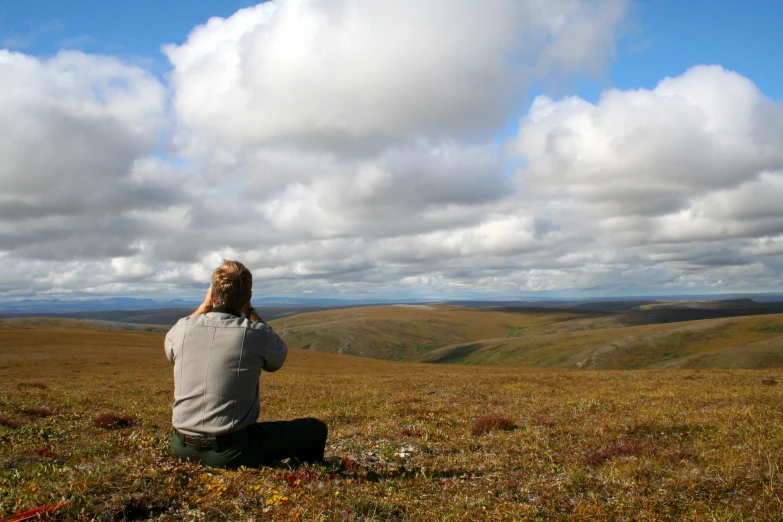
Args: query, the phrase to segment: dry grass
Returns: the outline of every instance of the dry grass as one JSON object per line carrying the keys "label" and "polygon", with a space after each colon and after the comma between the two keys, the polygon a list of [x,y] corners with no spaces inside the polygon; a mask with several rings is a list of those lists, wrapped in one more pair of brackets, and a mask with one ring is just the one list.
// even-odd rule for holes
{"label": "dry grass", "polygon": [[[593,371],[444,366],[395,363],[294,350],[282,371],[262,376],[262,420],[287,419],[311,415],[324,419],[331,429],[326,454],[345,457],[345,470],[337,473],[323,467],[216,470],[174,459],[169,452],[172,371],[162,351],[162,334],[27,324],[22,328],[0,322],[0,416],[21,422],[16,429],[0,425],[0,516],[69,499],[58,515],[67,520],[768,520],[783,519],[783,409],[783,387],[762,384],[762,379],[780,380],[781,374],[771,370]],[[519,428],[472,436],[473,422],[488,412],[501,412]],[[122,430],[102,430],[93,424],[96,415],[117,411],[134,419],[135,426]],[[14,412],[44,406],[58,412],[50,417],[31,417]],[[16,385],[33,380],[47,384],[46,390]]]}

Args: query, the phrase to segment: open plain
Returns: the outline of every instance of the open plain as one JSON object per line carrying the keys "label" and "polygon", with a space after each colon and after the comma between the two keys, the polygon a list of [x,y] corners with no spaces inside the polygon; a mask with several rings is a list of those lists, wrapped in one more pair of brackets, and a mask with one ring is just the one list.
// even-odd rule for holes
{"label": "open plain", "polygon": [[[39,506],[68,501],[54,516],[62,520],[672,520],[779,520],[783,518],[783,370],[669,369],[602,370],[422,364],[371,359],[293,348],[283,370],[261,376],[262,421],[316,415],[331,427],[326,453],[343,457],[347,468],[336,473],[319,466],[292,468],[283,466],[233,471],[214,470],[172,458],[168,450],[173,383],[171,368],[162,351],[162,333],[101,328],[83,320],[28,319],[0,321],[0,494],[0,518]],[[495,319],[482,321],[483,335],[513,340],[527,328],[556,328],[549,318],[518,315],[518,325]],[[781,317],[773,314],[723,331],[723,335],[750,335],[755,343],[780,336]],[[467,317],[443,315],[440,320],[469,325]],[[278,329],[297,328],[290,317],[274,324]],[[562,335],[575,335],[553,330],[549,335],[565,346]],[[428,337],[426,325],[419,327],[419,338]],[[426,310],[402,309],[421,316]]]}

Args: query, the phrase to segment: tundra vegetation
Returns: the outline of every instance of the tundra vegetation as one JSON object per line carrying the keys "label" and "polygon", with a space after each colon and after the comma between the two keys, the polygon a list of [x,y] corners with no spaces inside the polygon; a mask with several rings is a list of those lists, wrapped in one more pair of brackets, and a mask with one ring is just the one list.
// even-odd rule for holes
{"label": "tundra vegetation", "polygon": [[[320,352],[314,347],[323,341],[303,328],[320,322],[306,316],[297,326],[290,317],[275,325],[311,348],[291,350],[288,363],[279,372],[261,376],[262,421],[316,415],[331,427],[326,454],[344,457],[344,469],[336,471],[320,466],[279,466],[231,471],[211,469],[174,458],[168,451],[173,383],[171,367],[163,354],[161,333],[100,328],[89,322],[66,320],[6,320],[0,326],[0,517],[41,506],[68,501],[54,517],[69,520],[568,520],[781,520],[783,487],[783,371],[777,368],[728,370],[695,368],[586,371],[565,357],[550,360],[568,362],[568,368],[448,365],[389,361]],[[419,318],[417,339],[401,330],[399,354],[415,354],[416,341],[427,354],[458,343],[513,341],[527,335],[551,336],[553,348],[562,349],[582,339],[578,335],[625,328],[589,328],[590,316],[560,321],[538,316],[482,318],[476,332],[465,314],[427,316],[426,310],[400,309]],[[739,345],[739,340],[779,349],[783,316],[732,318],[736,323],[699,327],[686,336],[675,323],[671,339],[654,329],[652,339],[634,333],[639,344],[666,345],[657,360],[684,343],[700,354]],[[472,339],[436,339],[432,331],[443,332],[454,327]],[[437,321],[451,321],[448,328],[430,330]]]}
{"label": "tundra vegetation", "polygon": [[[663,317],[658,306],[642,306],[624,313],[598,314],[575,310],[551,308],[527,308],[522,311],[461,308],[446,306],[379,306],[309,313],[271,321],[290,347],[394,360],[443,363],[588,369],[758,368],[783,367],[783,314],[725,317],[692,321],[658,323],[659,320],[676,321],[689,315],[693,308],[671,307]],[[748,307],[730,313],[743,313],[754,308]],[[696,311],[712,312],[706,307]]]}

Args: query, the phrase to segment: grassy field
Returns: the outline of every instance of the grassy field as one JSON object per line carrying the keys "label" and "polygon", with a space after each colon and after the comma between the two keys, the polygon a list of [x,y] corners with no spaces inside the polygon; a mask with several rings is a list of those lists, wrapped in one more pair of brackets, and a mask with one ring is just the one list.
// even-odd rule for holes
{"label": "grassy field", "polygon": [[290,346],[305,349],[394,360],[489,365],[605,369],[676,368],[756,368],[783,367],[783,314],[761,315],[635,326],[625,326],[626,315],[592,315],[559,309],[542,308],[538,311],[511,312],[440,306],[420,307],[378,306],[304,314],[271,322]]}
{"label": "grassy field", "polygon": [[[348,471],[334,474],[321,467],[215,470],[173,459],[168,450],[173,383],[171,367],[162,352],[162,333],[100,329],[71,321],[0,321],[0,488],[0,516],[64,500],[70,501],[57,515],[62,520],[596,520],[783,520],[783,409],[783,373],[779,370],[686,370],[592,371],[398,363],[293,349],[283,370],[262,376],[262,421],[316,415],[331,426],[327,454],[348,458]],[[102,429],[95,420],[106,413],[126,418],[131,427]]]}

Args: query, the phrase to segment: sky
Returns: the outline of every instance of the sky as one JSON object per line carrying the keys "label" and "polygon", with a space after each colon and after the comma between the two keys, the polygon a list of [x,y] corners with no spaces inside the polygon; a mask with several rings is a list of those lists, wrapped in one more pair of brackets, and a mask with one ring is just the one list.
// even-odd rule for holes
{"label": "sky", "polygon": [[256,295],[275,296],[428,299],[622,296],[766,292],[783,291],[783,68],[780,64],[782,4],[778,1],[486,0],[383,1],[318,0],[119,2],[37,0],[0,3],[0,299],[104,297],[195,298],[208,284],[210,272],[226,258],[242,260],[254,274]]}

